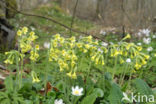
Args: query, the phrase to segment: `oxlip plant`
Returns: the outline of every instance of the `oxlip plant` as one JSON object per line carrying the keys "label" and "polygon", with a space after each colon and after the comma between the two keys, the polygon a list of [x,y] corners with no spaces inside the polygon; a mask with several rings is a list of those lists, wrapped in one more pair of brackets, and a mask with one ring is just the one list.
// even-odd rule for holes
{"label": "oxlip plant", "polygon": [[[32,30],[30,33],[27,27],[23,27],[23,28],[17,31],[18,40],[17,38],[18,46],[18,50],[12,50],[6,53],[7,58],[4,62],[7,64],[15,64],[17,71],[17,77],[15,78],[15,82],[17,81],[18,88],[17,92],[23,95],[23,99],[25,99],[26,104],[41,104],[39,103],[48,104],[121,104],[124,96],[123,91],[131,90],[132,84],[132,76],[138,72],[144,67],[146,66],[150,58],[149,54],[143,52],[143,47],[134,43],[130,43],[125,41],[131,38],[131,34],[127,34],[122,40],[117,43],[111,44],[95,39],[91,36],[77,38],[73,36],[71,37],[65,38],[58,34],[52,36],[50,42],[44,44],[46,50],[41,50],[39,45],[35,43],[35,42],[38,37]],[[25,66],[23,60],[29,58],[30,67],[30,71],[28,75],[24,78],[23,74]],[[142,82],[143,85],[146,85],[141,80],[137,80],[138,82]],[[32,93],[27,93],[30,91]]]}

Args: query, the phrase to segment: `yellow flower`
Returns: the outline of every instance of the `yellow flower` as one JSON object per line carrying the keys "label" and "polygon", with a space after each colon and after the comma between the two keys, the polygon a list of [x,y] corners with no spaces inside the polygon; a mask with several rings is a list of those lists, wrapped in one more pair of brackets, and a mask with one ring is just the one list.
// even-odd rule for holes
{"label": "yellow flower", "polygon": [[40,55],[36,52],[38,51],[32,50],[30,53],[30,58],[32,61],[36,61],[39,56]]}
{"label": "yellow flower", "polygon": [[37,78],[33,78],[33,83],[37,83],[41,81]]}
{"label": "yellow flower", "polygon": [[131,38],[130,34],[126,34],[128,35],[122,39],[124,40],[129,39]]}
{"label": "yellow flower", "polygon": [[72,61],[71,64],[72,69],[75,65],[76,64],[75,61]]}
{"label": "yellow flower", "polygon": [[92,36],[91,35],[87,37],[89,40],[92,40]]}
{"label": "yellow flower", "polygon": [[28,31],[28,28],[27,27],[23,27],[22,30],[22,31],[25,35]]}
{"label": "yellow flower", "polygon": [[141,48],[143,47],[139,46],[137,47],[138,51],[141,51],[143,49]]}
{"label": "yellow flower", "polygon": [[141,68],[141,64],[140,66],[137,62],[135,65],[135,67],[137,70]]}
{"label": "yellow flower", "polygon": [[62,73],[63,69],[60,65],[60,73],[61,71]]}
{"label": "yellow flower", "polygon": [[156,58],[156,53],[154,55]]}
{"label": "yellow flower", "polygon": [[32,82],[35,83],[36,83],[40,82],[40,81],[35,72],[33,70],[31,74],[32,78]]}
{"label": "yellow flower", "polygon": [[130,34],[127,34],[126,38],[127,36],[127,38],[131,38]]}
{"label": "yellow flower", "polygon": [[143,56],[147,59],[149,59],[150,56],[149,55],[145,55]]}
{"label": "yellow flower", "polygon": [[102,65],[105,65],[104,60],[102,60]]}
{"label": "yellow flower", "polygon": [[71,70],[68,74],[67,72],[67,76],[71,77],[72,76],[72,72]]}
{"label": "yellow flower", "polygon": [[87,44],[84,46],[88,49],[91,47],[89,46],[91,45]]}
{"label": "yellow flower", "polygon": [[52,43],[54,47],[58,47],[56,46],[58,45],[56,41],[52,41],[54,42]]}
{"label": "yellow flower", "polygon": [[124,62],[124,61],[121,57],[120,59],[120,64],[123,64]]}
{"label": "yellow flower", "polygon": [[142,65],[144,65],[148,63],[144,60],[142,60]]}
{"label": "yellow flower", "polygon": [[95,63],[98,64],[99,64],[99,58],[98,56],[95,60]]}
{"label": "yellow flower", "polygon": [[71,70],[68,74],[67,72],[67,76],[68,76],[73,79],[76,79],[77,77],[76,72],[73,73],[73,75]]}
{"label": "yellow flower", "polygon": [[39,45],[37,45],[36,44],[35,49],[39,50]]}
{"label": "yellow flower", "polygon": [[60,34],[56,34],[55,37],[55,39],[60,40]]}
{"label": "yellow flower", "polygon": [[77,47],[80,48],[82,47],[82,43],[77,43]]}
{"label": "yellow flower", "polygon": [[8,55],[9,53],[10,52],[5,52],[5,55]]}
{"label": "yellow flower", "polygon": [[18,36],[21,36],[22,35],[22,31],[20,30],[18,30],[17,33]]}
{"label": "yellow flower", "polygon": [[120,54],[119,51],[115,50],[114,55],[112,56],[116,56]]}
{"label": "yellow flower", "polygon": [[73,36],[70,38],[69,39],[72,43],[76,41],[75,37]]}
{"label": "yellow flower", "polygon": [[22,53],[29,52],[27,51],[31,50],[32,46],[29,44],[27,44],[21,43],[20,46]]}
{"label": "yellow flower", "polygon": [[70,47],[73,48],[74,48],[75,44],[71,43],[70,42]]}
{"label": "yellow flower", "polygon": [[82,51],[85,53],[87,53],[87,50],[85,49]]}
{"label": "yellow flower", "polygon": [[31,36],[35,35],[35,34],[33,31],[28,34]]}
{"label": "yellow flower", "polygon": [[97,49],[94,45],[93,47],[92,45],[91,50],[93,50],[93,51]]}
{"label": "yellow flower", "polygon": [[128,44],[126,47],[127,50],[129,50],[131,46],[131,44]]}
{"label": "yellow flower", "polygon": [[76,73],[74,72],[71,76],[72,79],[76,79],[77,77]]}
{"label": "yellow flower", "polygon": [[77,56],[73,54],[72,56],[72,60],[77,60]]}
{"label": "yellow flower", "polygon": [[95,55],[91,57],[91,60],[94,61],[96,56],[97,55]]}
{"label": "yellow flower", "polygon": [[62,50],[62,55],[65,56],[66,52],[65,50]]}
{"label": "yellow flower", "polygon": [[9,60],[11,59],[6,59],[4,62],[4,63],[9,64],[13,64],[13,61]]}
{"label": "yellow flower", "polygon": [[97,39],[94,43],[93,41],[93,44],[98,45],[99,44]]}
{"label": "yellow flower", "polygon": [[65,40],[65,39],[61,37],[60,39],[60,43],[63,44]]}
{"label": "yellow flower", "polygon": [[34,32],[30,32],[30,38],[29,36],[28,40],[33,41],[37,39],[39,37],[37,36],[36,36]]}
{"label": "yellow flower", "polygon": [[91,35],[87,37],[87,40],[90,44],[92,41],[92,36]]}

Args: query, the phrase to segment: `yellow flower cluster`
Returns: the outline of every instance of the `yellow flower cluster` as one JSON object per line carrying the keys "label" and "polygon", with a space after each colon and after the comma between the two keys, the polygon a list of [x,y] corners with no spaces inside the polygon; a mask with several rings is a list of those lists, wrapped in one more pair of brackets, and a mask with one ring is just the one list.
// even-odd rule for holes
{"label": "yellow flower cluster", "polygon": [[37,59],[39,56],[38,52],[39,50],[39,45],[36,45],[34,49],[31,50],[30,55],[30,59],[33,61],[37,61]]}
{"label": "yellow flower cluster", "polygon": [[34,49],[33,46],[32,47],[34,41],[38,38],[33,31],[29,33],[28,34],[28,29],[27,27],[23,27],[22,29],[17,31],[18,39],[18,44],[19,48],[18,46],[19,50],[18,51],[14,50],[10,51],[11,52],[6,52],[6,54],[8,57],[4,62],[8,64],[12,64],[16,61],[15,58],[16,57],[20,58],[17,60],[20,61],[20,59],[23,59],[25,55],[23,54],[25,53],[29,51],[30,51],[30,58],[32,61],[36,61],[39,56],[38,52],[39,48],[39,45],[36,45]]}
{"label": "yellow flower cluster", "polygon": [[123,40],[131,38],[131,37],[129,34],[117,44],[113,44],[108,46],[108,47],[103,46],[100,41],[92,39],[92,36],[84,37],[82,37],[78,40],[77,41],[75,37],[68,38],[64,38],[62,37],[58,34],[57,33],[51,41],[51,43],[49,51],[49,61],[53,61],[57,62],[60,68],[60,71],[66,71],[68,76],[74,79],[76,78],[77,66],[78,68],[78,63],[82,57],[90,58],[90,59],[94,64],[95,65],[99,65],[103,66],[105,65],[105,61],[108,61],[112,58],[105,60],[105,58],[106,56],[114,58],[117,58],[117,62],[121,63],[119,64],[124,64],[128,56],[130,58],[134,61],[132,61],[134,68],[138,70],[139,69],[144,65],[146,64],[148,59],[149,59],[149,56],[142,53],[141,54],[142,47],[140,46],[138,46],[133,43],[131,43],[123,42]]}
{"label": "yellow flower cluster", "polygon": [[[5,51],[5,56],[6,54],[7,58],[4,62],[4,63],[8,64],[12,64],[17,60],[18,61],[22,60],[20,59],[23,58],[25,55],[21,53],[17,52],[19,51],[13,50],[12,51],[6,52]],[[16,59],[17,58],[19,59]]]}
{"label": "yellow flower cluster", "polygon": [[32,49],[32,45],[33,41],[34,41],[38,38],[33,31],[29,33],[28,32],[28,28],[27,27],[23,27],[22,29],[17,31],[17,35],[19,36],[19,46],[21,50],[22,54],[23,53],[30,51]]}
{"label": "yellow flower cluster", "polygon": [[133,43],[120,42],[119,44],[114,44],[110,46],[111,55],[109,56],[114,57],[119,57],[119,59],[121,64],[125,62],[124,60],[126,57],[130,57],[130,58],[135,61],[132,62],[136,63],[134,66],[134,68],[138,70],[139,69],[144,65],[147,64],[147,60],[149,59],[149,56],[144,54],[141,52],[142,48],[141,46],[138,46]]}
{"label": "yellow flower cluster", "polygon": [[35,83],[36,83],[40,82],[39,78],[38,78],[36,73],[33,71],[31,73],[32,78],[32,82]]}
{"label": "yellow flower cluster", "polygon": [[106,51],[108,51],[106,47],[103,47],[99,45],[99,41],[95,40],[96,41],[93,41],[92,36],[84,37],[77,41],[75,37],[74,36],[70,38],[64,38],[62,37],[58,34],[57,33],[51,41],[51,43],[49,51],[49,61],[53,61],[57,62],[60,68],[60,71],[66,71],[68,72],[67,75],[72,78],[74,79],[76,78],[77,66],[78,68],[77,63],[81,60],[79,60],[82,55],[92,58],[90,59],[97,64],[104,65],[104,58],[103,54],[108,52]]}
{"label": "yellow flower cluster", "polygon": [[[55,62],[58,64],[60,72],[64,71],[68,74],[66,75],[76,80],[80,61],[83,59],[81,58],[86,58],[87,60],[91,60],[91,62],[88,61],[88,65],[90,63],[93,65],[103,66],[110,62],[111,62],[112,65],[114,63],[110,60],[118,59],[116,63],[124,64],[126,59],[129,58],[132,60],[130,63],[134,69],[138,70],[139,69],[144,65],[148,63],[147,62],[149,58],[149,56],[141,52],[142,48],[141,46],[138,46],[133,43],[127,43],[122,41],[131,38],[129,34],[118,43],[116,44],[112,44],[108,46],[104,46],[101,41],[95,40],[91,37],[93,36],[82,37],[76,41],[76,37],[73,36],[69,38],[65,38],[60,36],[60,34],[57,34],[52,37],[50,44],[50,48],[48,50],[48,57],[50,62]],[[20,30],[18,30],[17,34],[19,37],[19,44],[21,52],[19,52],[20,56],[21,57],[25,57],[22,55],[26,52],[30,51],[30,58],[32,61],[36,61],[39,57],[38,50],[39,52],[39,45],[37,45],[33,48],[32,44],[37,38],[37,37],[34,32],[32,32],[28,33],[28,29],[25,27]],[[4,62],[12,64],[14,59],[14,57],[10,56],[7,58],[9,59]]]}

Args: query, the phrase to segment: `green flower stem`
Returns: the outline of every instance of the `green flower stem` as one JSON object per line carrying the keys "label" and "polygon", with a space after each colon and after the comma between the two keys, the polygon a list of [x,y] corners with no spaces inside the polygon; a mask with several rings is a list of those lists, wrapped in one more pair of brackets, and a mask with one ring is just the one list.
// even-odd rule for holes
{"label": "green flower stem", "polygon": [[[66,77],[66,73],[61,73],[62,75],[61,76],[62,76],[62,80],[64,80],[64,81],[66,83],[63,88],[64,88],[64,93],[67,99],[67,100],[69,102],[69,94],[68,94],[68,91],[69,89],[68,89],[68,85],[71,86],[70,83],[67,82],[67,77]],[[69,79],[68,80],[71,82],[71,80]],[[66,85],[68,83],[68,85]]]}
{"label": "green flower stem", "polygon": [[[132,74],[133,74],[132,70],[130,70],[130,74],[128,83],[128,87],[130,87],[130,82],[131,84],[130,80],[131,82]],[[131,67],[131,69],[132,69],[132,68]]]}
{"label": "green flower stem", "polygon": [[[122,80],[123,74],[123,73],[121,73],[119,79],[119,83],[120,85]],[[125,63],[123,67],[121,67],[122,71],[124,70],[125,72],[126,67]]]}
{"label": "green flower stem", "polygon": [[123,74],[120,85],[122,85],[127,71],[128,69],[128,64],[126,64],[126,67],[123,73]]}
{"label": "green flower stem", "polygon": [[[108,53],[106,53],[105,58],[105,66],[107,63],[108,57]],[[108,72],[107,69],[106,67],[106,72]]]}
{"label": "green flower stem", "polygon": [[91,69],[90,71],[92,62],[91,60],[89,63],[87,76],[86,78],[88,78],[90,74]]}
{"label": "green flower stem", "polygon": [[23,56],[21,59],[21,87],[22,85],[23,73],[24,69],[23,71]]}
{"label": "green flower stem", "polygon": [[[46,62],[47,60],[45,71],[45,75],[44,86],[46,89],[46,85],[48,80],[48,75],[49,63],[50,65],[49,60],[49,50],[48,52],[47,55],[48,53],[47,57]],[[46,93],[45,91],[45,95],[46,97]]]}
{"label": "green flower stem", "polygon": [[78,104],[78,101],[80,97],[74,96],[73,100],[73,104]]}
{"label": "green flower stem", "polygon": [[112,79],[114,79],[115,73],[116,75],[116,71],[117,61],[118,57],[115,58],[115,59],[113,71]]}
{"label": "green flower stem", "polygon": [[[105,73],[108,71],[103,70],[102,76],[102,80],[103,84],[102,82],[103,86],[103,90],[105,93]],[[103,68],[104,70],[104,65]]]}
{"label": "green flower stem", "polygon": [[18,80],[18,84],[19,90],[21,88],[20,81],[20,73],[19,69],[20,71],[19,64],[19,57],[16,53],[16,62],[17,74],[16,80]]}

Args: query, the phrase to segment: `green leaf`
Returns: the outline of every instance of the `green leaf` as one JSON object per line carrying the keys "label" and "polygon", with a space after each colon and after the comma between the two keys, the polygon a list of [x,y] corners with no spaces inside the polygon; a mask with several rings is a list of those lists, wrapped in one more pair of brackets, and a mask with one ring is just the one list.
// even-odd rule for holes
{"label": "green leaf", "polygon": [[93,94],[86,96],[80,104],[94,104],[95,100],[96,102],[97,94],[93,93]]}
{"label": "green leaf", "polygon": [[87,96],[82,100],[81,104],[94,104],[94,102],[95,102],[97,97],[103,97],[104,95],[103,90],[99,89],[101,88],[96,88],[94,89],[93,89],[92,93]]}
{"label": "green leaf", "polygon": [[152,89],[148,86],[146,82],[141,79],[139,79],[139,78],[135,80],[134,83],[138,92],[145,95],[153,95]]}
{"label": "green leaf", "polygon": [[11,76],[9,76],[5,79],[4,83],[6,88],[9,92],[12,91],[13,91],[13,80]]}
{"label": "green leaf", "polygon": [[110,104],[121,104],[121,100],[123,96],[122,92],[117,84],[113,83],[112,86],[111,90],[110,91],[110,96],[109,94],[108,98],[110,102]]}
{"label": "green leaf", "polygon": [[64,82],[63,81],[59,81],[56,85],[57,88],[61,91],[65,90],[64,89]]}
{"label": "green leaf", "polygon": [[99,97],[103,97],[104,95],[103,90],[99,88],[95,88],[93,91],[93,93],[94,93]]}

